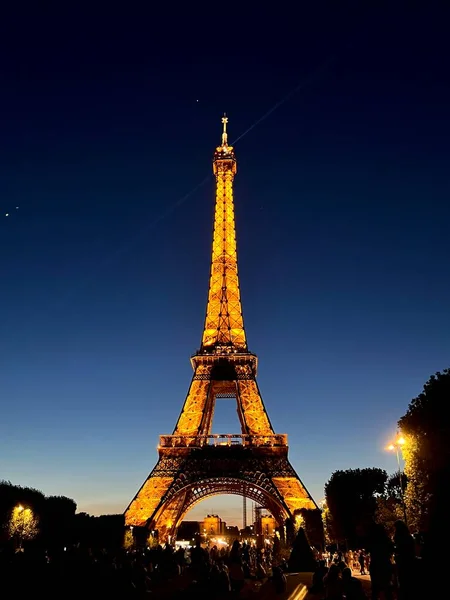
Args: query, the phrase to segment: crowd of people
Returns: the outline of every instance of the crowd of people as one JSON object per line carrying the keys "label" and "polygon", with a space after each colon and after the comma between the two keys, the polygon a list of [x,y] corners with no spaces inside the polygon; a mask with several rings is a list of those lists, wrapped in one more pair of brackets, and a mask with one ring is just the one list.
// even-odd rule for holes
{"label": "crowd of people", "polygon": [[[26,598],[42,594],[49,598],[71,597],[98,598],[104,597],[143,598],[153,597],[170,600],[189,597],[212,600],[230,597],[242,598],[256,593],[263,583],[268,581],[274,597],[286,590],[288,564],[269,544],[261,548],[235,540],[231,546],[213,546],[205,548],[198,541],[193,547],[176,549],[170,545],[141,549],[123,550],[114,552],[89,550],[78,547],[68,548],[54,554],[29,548],[26,552],[0,552],[0,578],[5,597]],[[310,591],[313,597],[322,600],[363,600],[366,596],[360,579],[353,576],[352,570],[370,574],[372,600],[385,599],[412,600],[419,597],[418,568],[414,540],[404,522],[398,520],[392,541],[382,525],[375,525],[365,550],[329,553],[324,553],[319,556]]]}
{"label": "crowd of people", "polygon": [[110,597],[145,598],[151,597],[172,599],[189,597],[214,599],[245,594],[246,588],[249,592],[256,591],[262,582],[270,577],[275,591],[284,589],[286,581],[282,568],[273,567],[274,559],[269,545],[259,549],[236,540],[230,548],[202,547],[200,543],[189,549],[157,546],[151,549],[115,552],[93,551],[75,547],[53,554],[29,549],[25,552],[0,553],[0,576],[5,597],[26,598],[42,594],[49,598],[55,597],[106,598]]}
{"label": "crowd of people", "polygon": [[313,577],[313,584],[310,591],[327,600],[363,600],[366,596],[361,581],[352,575],[352,569],[362,575],[370,574],[372,600],[384,599],[391,600],[395,597],[399,600],[413,600],[420,597],[422,581],[421,577],[420,560],[416,555],[416,544],[405,523],[399,520],[395,524],[395,534],[391,540],[382,524],[374,524],[367,548],[354,551],[350,550],[345,552],[336,551],[333,555],[329,553],[323,553]]}

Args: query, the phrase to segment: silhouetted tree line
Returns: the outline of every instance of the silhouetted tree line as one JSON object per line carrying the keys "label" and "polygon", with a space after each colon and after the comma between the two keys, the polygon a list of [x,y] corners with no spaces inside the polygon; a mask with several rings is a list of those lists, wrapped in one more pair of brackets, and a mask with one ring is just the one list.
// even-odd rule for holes
{"label": "silhouetted tree line", "polygon": [[[450,479],[450,416],[447,406],[450,396],[450,368],[435,374],[425,383],[422,393],[411,401],[405,414],[398,422],[399,432],[405,440],[401,450],[405,463],[404,474],[396,473],[389,477],[386,471],[377,468],[341,470],[334,472],[325,487],[326,505],[322,514],[327,539],[353,548],[364,547],[373,523],[382,523],[391,535],[396,519],[404,519],[406,510],[407,523],[412,533],[417,534],[434,557],[439,550],[445,551],[447,519],[448,483]],[[427,558],[425,549],[423,557]]]}
{"label": "silhouetted tree line", "polygon": [[0,481],[0,544],[4,546],[13,542],[10,538],[10,525],[15,507],[30,509],[37,520],[37,532],[33,540],[24,540],[27,544],[42,547],[50,551],[61,551],[66,547],[77,545],[92,548],[117,548],[122,545],[123,537],[124,519],[123,515],[107,515],[96,517],[83,513],[76,514],[77,505],[75,501],[65,496],[46,496],[38,490],[15,485],[7,481]]}

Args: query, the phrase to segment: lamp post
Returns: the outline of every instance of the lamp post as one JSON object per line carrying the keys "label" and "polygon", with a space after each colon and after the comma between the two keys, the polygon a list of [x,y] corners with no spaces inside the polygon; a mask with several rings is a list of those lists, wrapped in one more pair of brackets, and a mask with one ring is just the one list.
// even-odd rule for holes
{"label": "lamp post", "polygon": [[401,503],[404,517],[405,524],[407,524],[407,517],[406,506],[404,496],[404,492],[402,472],[401,466],[400,457],[401,448],[405,445],[406,441],[404,437],[400,435],[398,435],[395,441],[387,446],[387,450],[396,453],[400,490]]}

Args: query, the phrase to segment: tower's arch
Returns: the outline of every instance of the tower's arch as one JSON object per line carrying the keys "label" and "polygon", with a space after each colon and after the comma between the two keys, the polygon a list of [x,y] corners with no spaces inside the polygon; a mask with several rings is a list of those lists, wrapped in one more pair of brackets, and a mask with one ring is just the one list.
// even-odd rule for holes
{"label": "tower's arch", "polygon": [[190,483],[182,488],[168,500],[162,503],[153,522],[149,524],[151,528],[157,530],[165,538],[169,536],[174,537],[179,526],[189,511],[197,504],[209,497],[227,494],[247,497],[268,510],[275,519],[279,527],[289,515],[285,507],[274,496],[270,491],[265,490],[262,486],[237,477],[213,477]]}

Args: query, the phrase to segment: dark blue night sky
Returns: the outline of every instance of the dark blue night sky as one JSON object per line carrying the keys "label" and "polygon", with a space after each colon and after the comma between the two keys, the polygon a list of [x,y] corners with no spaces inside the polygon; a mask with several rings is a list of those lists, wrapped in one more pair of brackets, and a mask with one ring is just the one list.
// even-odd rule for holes
{"label": "dark blue night sky", "polygon": [[[230,135],[236,142],[238,169],[235,189],[239,260],[244,314],[250,349],[260,356],[259,384],[275,430],[289,434],[291,461],[317,501],[323,496],[323,485],[335,469],[374,466],[395,470],[395,460],[383,450],[402,415],[429,375],[450,365],[449,104],[447,15],[428,11],[354,8],[354,4],[321,3],[320,12],[283,10],[273,13],[220,7],[188,12],[75,12],[63,7],[5,16],[0,27],[0,402],[0,478],[75,498],[80,509],[94,513],[122,511],[156,462],[158,435],[172,432],[192,376],[189,357],[199,346],[207,293],[213,210],[212,154],[220,139],[220,116],[227,111]],[[238,422],[233,401],[223,399],[217,407],[214,432],[238,432]],[[230,523],[239,518],[240,498],[201,503],[189,517],[215,509]]]}

